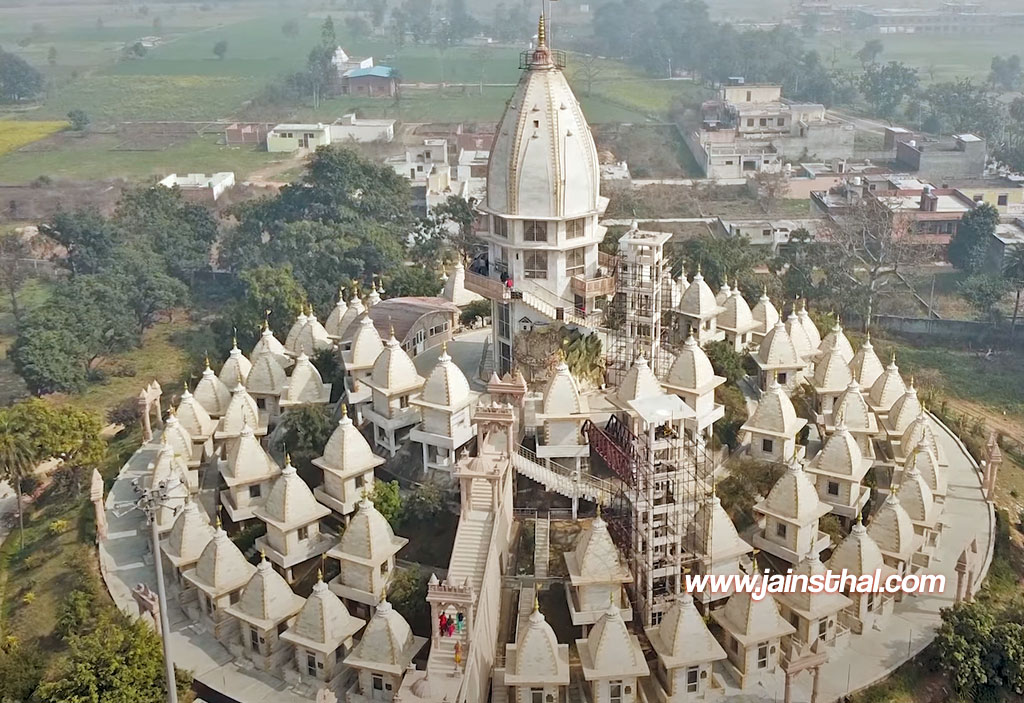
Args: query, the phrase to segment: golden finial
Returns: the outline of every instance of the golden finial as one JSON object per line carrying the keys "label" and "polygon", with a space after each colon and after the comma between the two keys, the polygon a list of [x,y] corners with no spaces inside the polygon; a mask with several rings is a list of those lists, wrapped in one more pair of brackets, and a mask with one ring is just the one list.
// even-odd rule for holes
{"label": "golden finial", "polygon": [[232,340],[232,349],[238,348],[237,347],[237,327],[233,327]]}
{"label": "golden finial", "polygon": [[218,506],[216,519],[215,524],[217,529],[220,530],[222,529],[222,525],[221,510],[220,506]]}
{"label": "golden finial", "polygon": [[538,39],[537,48],[547,48],[546,29],[546,23],[544,14],[543,13],[539,15],[538,28]]}
{"label": "golden finial", "polygon": [[346,289],[344,285],[343,285],[339,287],[339,301],[344,301],[344,297],[345,291]]}
{"label": "golden finial", "polygon": [[600,503],[598,503],[596,507],[596,515],[598,519],[600,519],[602,514],[602,507]]}
{"label": "golden finial", "polygon": [[266,552],[265,548],[261,548],[260,551],[261,562],[265,562],[267,558],[266,556]]}
{"label": "golden finial", "polygon": [[348,409],[347,404],[343,403],[342,402],[341,407],[340,406],[342,418],[347,418],[348,416]]}
{"label": "golden finial", "polygon": [[896,353],[894,349],[891,353],[891,362],[894,366],[896,363]]}
{"label": "golden finial", "polygon": [[317,577],[318,583],[322,583],[323,581],[323,572],[322,568],[319,568],[317,573]]}
{"label": "golden finial", "polygon": [[290,452],[286,451],[285,454],[285,464],[287,465],[291,465],[291,463]]}
{"label": "golden finial", "polygon": [[534,606],[534,612],[538,612],[539,610],[539,596],[538,596],[535,591]]}
{"label": "golden finial", "polygon": [[266,308],[264,312],[264,317],[262,325],[262,331],[269,331],[269,317],[271,310]]}
{"label": "golden finial", "polygon": [[209,357],[208,352],[204,352],[204,361],[205,367],[206,369],[210,369],[210,361]]}
{"label": "golden finial", "polygon": [[442,355],[447,355],[447,350],[448,352],[447,345],[447,340],[442,342]]}
{"label": "golden finial", "polygon": [[388,317],[389,325],[389,331],[390,337],[394,338],[395,336],[395,330],[391,316]]}

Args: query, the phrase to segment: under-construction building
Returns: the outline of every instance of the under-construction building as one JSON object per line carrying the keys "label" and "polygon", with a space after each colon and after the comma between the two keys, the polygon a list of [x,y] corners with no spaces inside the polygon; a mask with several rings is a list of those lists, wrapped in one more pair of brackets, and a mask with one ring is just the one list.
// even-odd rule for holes
{"label": "under-construction building", "polygon": [[617,269],[617,292],[607,317],[614,328],[607,341],[609,379],[612,389],[608,397],[617,410],[603,427],[591,422],[584,427],[592,450],[620,480],[622,488],[608,512],[608,523],[620,548],[627,557],[634,575],[633,596],[635,609],[644,627],[659,624],[663,613],[682,591],[684,571],[699,567],[700,556],[709,552],[708,531],[691,529],[690,523],[702,502],[711,495],[713,463],[706,449],[709,430],[697,428],[695,411],[678,396],[665,391],[658,377],[668,371],[669,350],[663,347],[662,322],[669,303],[671,276],[664,248],[671,235],[663,232],[643,232],[634,227],[620,239]]}

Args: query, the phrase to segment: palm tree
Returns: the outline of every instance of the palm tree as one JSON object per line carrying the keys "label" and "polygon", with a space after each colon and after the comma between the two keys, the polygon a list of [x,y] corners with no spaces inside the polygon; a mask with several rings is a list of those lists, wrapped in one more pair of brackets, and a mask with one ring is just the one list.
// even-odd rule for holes
{"label": "palm tree", "polygon": [[35,463],[32,450],[27,438],[11,421],[6,415],[0,415],[0,477],[4,478],[10,482],[15,489],[20,531],[20,548],[24,549],[24,520],[22,504],[22,492],[21,488],[23,479],[31,474]]}
{"label": "palm tree", "polygon": [[1024,291],[1024,247],[1016,245],[1005,259],[1003,271],[1004,278],[1011,283],[1015,290],[1015,302],[1011,325],[1011,341],[1014,336],[1016,324],[1020,310],[1022,295]]}

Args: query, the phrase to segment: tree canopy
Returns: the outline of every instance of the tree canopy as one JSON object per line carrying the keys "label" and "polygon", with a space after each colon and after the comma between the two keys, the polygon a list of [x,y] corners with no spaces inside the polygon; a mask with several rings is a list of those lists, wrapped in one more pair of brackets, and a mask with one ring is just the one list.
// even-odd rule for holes
{"label": "tree canopy", "polygon": [[40,72],[18,56],[0,49],[0,102],[16,102],[33,98],[41,92],[43,85],[43,78]]}
{"label": "tree canopy", "polygon": [[953,265],[970,273],[974,273],[980,270],[984,263],[985,252],[990,238],[994,233],[1000,220],[998,209],[990,204],[984,203],[964,214],[958,225],[956,233],[950,243],[947,255]]}

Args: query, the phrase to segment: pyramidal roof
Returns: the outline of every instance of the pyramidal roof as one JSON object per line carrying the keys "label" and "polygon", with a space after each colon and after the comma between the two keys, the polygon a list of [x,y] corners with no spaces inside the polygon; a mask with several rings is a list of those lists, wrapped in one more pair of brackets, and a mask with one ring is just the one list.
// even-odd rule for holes
{"label": "pyramidal roof", "polygon": [[468,406],[471,400],[469,383],[464,374],[453,361],[447,350],[447,344],[444,344],[437,363],[429,375],[421,393],[421,400],[436,406],[441,406],[455,410]]}
{"label": "pyramidal roof", "polygon": [[273,354],[265,353],[255,358],[251,369],[245,380],[245,386],[251,394],[271,396],[281,396],[284,392],[287,382],[287,376],[284,368],[278,359]]}
{"label": "pyramidal roof", "polygon": [[880,413],[887,413],[893,405],[906,391],[906,387],[902,378],[899,373],[899,369],[896,363],[895,354],[882,375],[877,378],[871,387],[869,395],[870,404]]}
{"label": "pyramidal roof", "polygon": [[247,425],[253,428],[260,428],[259,410],[255,399],[250,396],[243,384],[241,382],[231,391],[231,399],[223,415],[220,419],[217,434],[236,435],[241,432],[242,428]]}
{"label": "pyramidal roof", "polygon": [[254,364],[262,355],[269,355],[284,367],[290,366],[292,362],[283,343],[275,337],[269,326],[269,323],[265,320],[263,324],[260,338],[254,346],[250,353],[250,358]]}
{"label": "pyramidal roof", "polygon": [[884,566],[883,556],[877,543],[868,533],[859,517],[850,533],[835,549],[828,563],[829,568],[835,572],[840,572],[846,568],[849,573],[857,575],[872,574]]}
{"label": "pyramidal roof", "polygon": [[732,295],[733,289],[729,285],[727,281],[723,281],[718,292],[715,297],[716,303],[720,306],[724,305],[725,301]]}
{"label": "pyramidal roof", "polygon": [[299,353],[296,359],[295,366],[289,379],[284,398],[287,402],[297,404],[326,404],[329,400],[329,391],[323,382],[321,375],[305,353]]}
{"label": "pyramidal roof", "polygon": [[933,493],[939,496],[945,496],[948,492],[948,483],[945,469],[940,464],[935,452],[926,444],[918,443],[906,458],[904,470],[908,471],[917,470]]}
{"label": "pyramidal roof", "polygon": [[682,348],[673,361],[666,379],[667,386],[686,390],[696,394],[703,394],[711,391],[718,386],[725,382],[725,378],[715,375],[713,367],[707,355],[691,334],[686,339]]}
{"label": "pyramidal roof", "polygon": [[286,347],[295,355],[305,354],[311,356],[324,349],[330,348],[332,343],[327,330],[310,310],[305,323],[299,330],[289,346],[286,342]]}
{"label": "pyramidal roof", "polygon": [[344,328],[342,324],[349,307],[344,297],[345,289],[341,287],[336,304],[329,314],[324,324],[324,326],[329,336],[336,338],[341,338],[344,332]]}
{"label": "pyramidal roof", "polygon": [[305,305],[303,305],[302,309],[291,327],[285,338],[284,345],[289,351],[295,348],[299,334],[308,321]]}
{"label": "pyramidal roof", "polygon": [[792,402],[774,377],[769,383],[767,390],[761,397],[753,413],[741,429],[745,431],[772,434],[776,436],[787,438],[795,438],[797,434],[807,423],[805,419],[798,417]]}
{"label": "pyramidal roof", "polygon": [[803,359],[792,339],[784,323],[778,321],[767,333],[761,342],[755,355],[755,359],[762,368],[798,368],[804,365]]}
{"label": "pyramidal roof", "polygon": [[252,363],[242,353],[237,344],[237,340],[233,338],[231,348],[227,359],[222,366],[217,377],[229,388],[233,387],[236,382],[240,379],[245,379],[248,375],[252,367]]}
{"label": "pyramidal roof", "polygon": [[887,417],[889,427],[897,434],[902,435],[912,422],[922,414],[923,410],[912,378],[910,384],[903,395],[892,405]]}
{"label": "pyramidal roof", "polygon": [[[797,589],[792,592],[782,593],[777,596],[778,600],[792,609],[800,611],[807,619],[816,619],[825,615],[836,613],[851,604],[851,600],[841,593],[829,592],[824,591],[815,593],[808,589]],[[807,576],[809,582],[811,577],[823,577],[827,571],[826,567],[821,561],[816,551],[800,561],[794,570],[794,575],[800,575]]]}
{"label": "pyramidal roof", "polygon": [[753,329],[758,325],[753,316],[750,308],[738,287],[731,291],[730,295],[721,303],[723,310],[719,316],[717,323],[719,327],[738,333],[744,333]]}
{"label": "pyramidal roof", "polygon": [[165,422],[165,428],[161,435],[162,439],[161,442],[165,441],[180,458],[185,465],[193,458],[193,440],[191,435],[177,417],[175,412],[171,411]]}
{"label": "pyramidal roof", "polygon": [[347,365],[356,368],[371,368],[374,362],[383,350],[383,343],[372,320],[368,315],[364,315],[361,319],[352,324],[355,329],[350,349],[347,353]]}
{"label": "pyramidal roof", "polygon": [[818,348],[821,343],[821,334],[808,313],[806,299],[797,314],[800,324],[813,348]]}
{"label": "pyramidal roof", "polygon": [[210,416],[202,405],[198,403],[186,385],[183,391],[175,414],[184,429],[189,433],[190,437],[209,437],[213,432],[217,423]]}
{"label": "pyramidal roof", "polygon": [[693,596],[684,592],[665,612],[659,625],[646,630],[648,638],[666,668],[670,669],[723,659],[727,655],[712,634],[700,613],[695,606]]}
{"label": "pyramidal roof", "polygon": [[486,206],[489,211],[522,217],[559,218],[596,214],[602,207],[599,197],[599,160],[591,132],[578,101],[548,47],[541,28],[537,47],[532,53],[499,123],[488,161]]}
{"label": "pyramidal roof", "polygon": [[[712,616],[727,632],[746,646],[752,643],[781,637],[793,633],[796,629],[781,617],[774,597],[769,594],[759,600],[754,600],[750,592],[738,591],[731,595],[723,607],[712,612]],[[762,574],[757,578],[766,578]]]}
{"label": "pyramidal roof", "polygon": [[772,514],[802,526],[809,525],[831,510],[830,506],[822,502],[810,477],[804,470],[799,461],[792,461],[774,485],[766,498],[755,506],[755,510]]}
{"label": "pyramidal roof", "polygon": [[586,400],[581,394],[576,380],[572,375],[567,364],[564,359],[556,364],[554,373],[548,381],[543,393],[542,408],[542,415],[564,417],[587,412],[589,406]]}
{"label": "pyramidal roof", "polygon": [[349,302],[348,307],[338,324],[341,339],[345,341],[350,341],[354,336],[358,328],[357,321],[365,315],[366,311],[366,307],[361,299],[356,294]]}
{"label": "pyramidal roof", "polygon": [[627,372],[621,384],[615,391],[615,397],[619,402],[624,404],[638,399],[666,394],[658,380],[645,357],[640,354]]}
{"label": "pyramidal roof", "polygon": [[270,629],[294,617],[303,606],[304,599],[293,592],[291,588],[282,576],[275,571],[264,555],[253,575],[243,589],[237,604],[229,607],[228,612],[237,617],[257,626],[261,629]]}
{"label": "pyramidal roof", "polygon": [[191,564],[197,561],[205,548],[213,538],[214,531],[205,512],[201,510],[195,502],[187,500],[175,520],[167,539],[164,543],[164,551],[176,566],[180,564]]}
{"label": "pyramidal roof", "polygon": [[515,645],[508,646],[509,654],[508,661],[512,674],[517,678],[536,683],[549,682],[564,684],[569,683],[568,645],[560,645],[554,632],[535,603],[534,609],[527,621],[526,626],[517,633]]}
{"label": "pyramidal roof", "polygon": [[933,494],[920,472],[913,468],[904,472],[902,481],[900,485],[900,502],[914,522],[933,527],[938,518]]}
{"label": "pyramidal roof", "polygon": [[585,677],[589,680],[595,678],[613,678],[629,676],[649,675],[649,669],[636,636],[630,634],[622,617],[621,612],[614,604],[610,604],[607,610],[588,633],[588,637],[577,641],[577,646],[582,662]]}
{"label": "pyramidal roof", "polygon": [[909,425],[903,433],[900,444],[905,457],[912,455],[916,448],[923,447],[929,450],[940,463],[942,462],[942,455],[927,414],[923,409],[916,420]]}
{"label": "pyramidal roof", "polygon": [[392,329],[389,337],[374,363],[370,378],[370,384],[379,391],[391,394],[401,394],[414,391],[422,387],[426,381],[418,372],[412,360],[397,340]]}
{"label": "pyramidal roof", "polygon": [[766,291],[764,291],[751,311],[751,315],[755,324],[754,331],[762,334],[766,334],[770,332],[780,320],[780,315],[778,311],[772,303]]}
{"label": "pyramidal roof", "polygon": [[407,539],[396,536],[389,522],[376,508],[370,499],[364,496],[358,503],[358,509],[345,529],[337,546],[331,553],[349,561],[357,561],[378,566],[392,557],[408,543]]}
{"label": "pyramidal roof", "polygon": [[[853,379],[848,362],[837,345],[828,345],[823,353],[814,364],[813,384],[817,392],[821,393],[840,392],[844,391]],[[821,345],[825,347],[825,341]]]}
{"label": "pyramidal roof", "polygon": [[830,348],[837,348],[842,355],[847,364],[851,363],[855,355],[851,343],[845,334],[842,326],[837,318],[836,323],[826,337],[821,342],[819,346],[820,352]]}
{"label": "pyramidal roof", "polygon": [[323,455],[313,462],[318,466],[345,475],[354,475],[364,473],[383,463],[385,460],[373,454],[369,444],[348,416],[347,409],[343,404],[341,419],[325,446]]}
{"label": "pyramidal roof", "polygon": [[810,472],[827,474],[846,477],[858,482],[862,480],[873,463],[870,458],[865,457],[856,439],[848,430],[845,423],[841,423],[826,441],[822,449],[816,454],[807,467]]}
{"label": "pyramidal roof", "polygon": [[853,378],[858,381],[862,388],[872,388],[876,380],[884,374],[885,370],[879,358],[875,352],[868,333],[867,337],[850,362],[850,368]]}
{"label": "pyramidal roof", "polygon": [[226,462],[222,465],[221,472],[228,485],[255,483],[272,478],[280,473],[281,469],[263,448],[250,426],[244,424],[238,436],[228,442]]}
{"label": "pyramidal roof", "polygon": [[248,563],[239,549],[231,540],[222,528],[218,526],[213,537],[203,550],[194,569],[186,573],[192,576],[191,580],[205,592],[220,595],[239,589],[249,580],[255,571],[255,567]]}
{"label": "pyramidal roof", "polygon": [[253,511],[255,516],[262,521],[274,524],[284,530],[294,529],[314,522],[330,514],[330,509],[316,501],[312,491],[304,480],[298,476],[296,469],[291,464],[288,458],[280,475],[276,478],[264,503]]}
{"label": "pyramidal roof", "polygon": [[461,261],[457,261],[455,265],[451,276],[447,276],[440,296],[460,307],[465,306],[477,300],[481,300],[483,298],[474,292],[469,290],[465,287],[465,268]]}
{"label": "pyramidal roof", "polygon": [[[151,485],[155,487],[164,481],[168,481],[174,477],[184,481],[188,474],[188,468],[185,458],[173,448],[168,441],[167,434],[163,433],[161,440],[161,445],[152,469],[151,478]],[[191,442],[188,447],[191,451]]]}
{"label": "pyramidal roof", "polygon": [[706,556],[710,557],[712,564],[731,560],[752,551],[752,547],[740,537],[732,520],[722,505],[718,494],[714,493],[701,504],[695,514],[694,525],[700,536],[697,544],[710,544],[711,552]]}
{"label": "pyramidal roof", "polygon": [[217,376],[210,367],[207,359],[205,368],[194,392],[194,398],[207,412],[211,417],[218,418],[225,413],[231,400],[231,391]]}
{"label": "pyramidal roof", "polygon": [[908,561],[916,547],[914,526],[910,516],[904,508],[895,492],[890,492],[883,504],[873,516],[867,528],[868,535],[875,541],[881,551],[903,561]]}
{"label": "pyramidal roof", "polygon": [[387,600],[382,600],[377,606],[360,639],[345,661],[347,666],[371,669],[399,675],[408,667],[421,643],[417,642],[407,621]]}
{"label": "pyramidal roof", "polygon": [[836,402],[833,408],[832,415],[835,423],[843,422],[852,433],[863,432],[873,434],[878,431],[877,420],[861,390],[860,385],[853,379],[846,389]]}
{"label": "pyramidal roof", "polygon": [[612,540],[605,521],[599,514],[579,533],[574,551],[565,555],[572,581],[617,582],[630,579],[629,574],[622,562],[617,548]]}
{"label": "pyramidal roof", "polygon": [[787,332],[795,348],[798,355],[802,359],[812,356],[817,352],[817,347],[813,346],[811,340],[808,336],[795,311],[791,311],[784,324]]}
{"label": "pyramidal roof", "polygon": [[302,607],[295,622],[281,637],[287,641],[321,652],[330,652],[334,650],[363,627],[364,621],[352,616],[338,596],[331,592],[321,578],[314,586],[311,594]]}
{"label": "pyramidal roof", "polygon": [[[679,311],[688,316],[700,319],[705,319],[716,316],[722,311],[714,293],[705,280],[698,268],[688,288],[684,291],[679,307]],[[723,288],[728,289],[727,284]]]}

